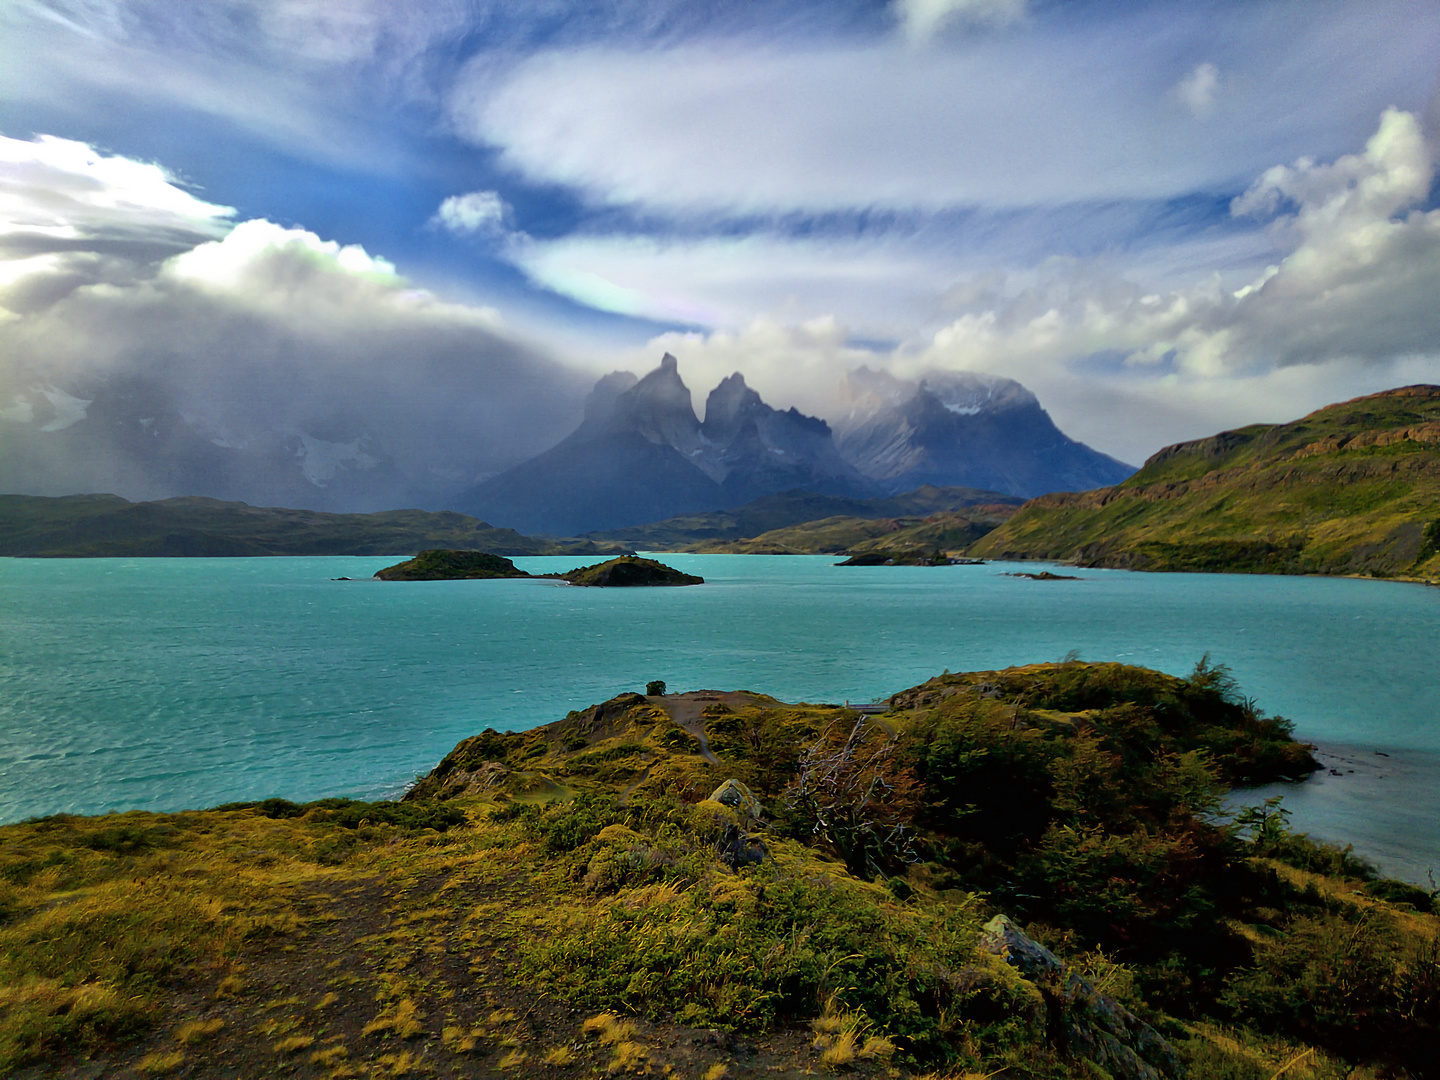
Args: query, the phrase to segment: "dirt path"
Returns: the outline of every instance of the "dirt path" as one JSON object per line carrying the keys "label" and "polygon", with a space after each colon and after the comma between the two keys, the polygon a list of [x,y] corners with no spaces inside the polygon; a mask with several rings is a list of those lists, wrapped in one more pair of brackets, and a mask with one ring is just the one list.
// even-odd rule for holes
{"label": "dirt path", "polygon": [[692,696],[688,694],[650,698],[652,702],[661,706],[671,716],[672,720],[699,741],[701,756],[709,763],[719,765],[719,760],[709,748],[703,720],[703,710],[717,699],[719,695]]}
{"label": "dirt path", "polygon": [[[139,1040],[22,1069],[13,1080],[231,1080],[280,1076],[300,1080],[379,1080],[383,1078],[513,1080],[536,1075],[561,1080],[599,1079],[616,1072],[612,1049],[584,1036],[580,1025],[592,1011],[557,1000],[514,979],[524,931],[507,914],[537,897],[524,873],[484,881],[463,864],[415,879],[340,873],[295,885],[292,925],[249,938],[233,967],[192,969],[173,984],[163,1019]],[[817,1059],[809,1029],[798,1027],[745,1037],[627,1016],[634,1030],[631,1046],[645,1072],[692,1080],[719,1074],[735,1080],[787,1080],[812,1075]],[[858,1069],[861,1078],[884,1073],[879,1064]]]}

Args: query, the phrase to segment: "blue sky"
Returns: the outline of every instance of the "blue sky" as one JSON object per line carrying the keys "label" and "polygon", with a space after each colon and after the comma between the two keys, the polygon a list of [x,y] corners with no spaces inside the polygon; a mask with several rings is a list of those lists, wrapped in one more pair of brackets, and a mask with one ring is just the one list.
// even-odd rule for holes
{"label": "blue sky", "polygon": [[[305,316],[261,300],[255,260],[289,249],[365,279],[352,301],[374,310],[377,273],[395,298],[423,293],[431,306],[404,324],[422,350],[430,317],[448,334],[459,319],[584,379],[617,366],[643,371],[669,348],[698,396],[737,368],[771,401],[826,415],[842,372],[863,363],[910,376],[932,368],[984,370],[1026,382],[1069,433],[1132,462],[1166,443],[1257,420],[1285,420],[1329,401],[1405,382],[1440,381],[1440,223],[1435,182],[1440,7],[1428,2],[1055,3],[1021,0],[897,0],[867,3],[611,3],[157,2],[14,0],[0,8],[0,229],[28,239],[0,249],[2,387],[61,384],[96,357],[75,326],[102,336],[127,296],[148,304],[166,281],[167,326],[216,316],[216,295],[292,322]],[[171,261],[199,244],[220,245],[206,281],[212,303],[188,308]],[[346,335],[344,301],[326,304],[328,341]],[[230,245],[231,228],[260,219],[281,227]],[[137,337],[129,357],[174,346]],[[47,328],[65,306],[66,342]],[[64,153],[56,139],[85,144],[90,156]],[[353,244],[385,266],[340,255]]]}

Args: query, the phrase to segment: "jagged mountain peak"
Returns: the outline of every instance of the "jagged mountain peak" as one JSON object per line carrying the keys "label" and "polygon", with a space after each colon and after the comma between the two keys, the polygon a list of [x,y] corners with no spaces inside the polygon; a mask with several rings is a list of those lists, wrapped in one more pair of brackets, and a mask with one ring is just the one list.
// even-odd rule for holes
{"label": "jagged mountain peak", "polygon": [[1005,377],[969,372],[939,372],[931,371],[922,376],[918,383],[917,394],[929,394],[948,410],[959,415],[973,415],[986,411],[996,411],[1009,408],[1039,407],[1039,401],[1034,394],[1017,381]]}
{"label": "jagged mountain peak", "polygon": [[756,414],[770,412],[758,393],[747,385],[742,374],[737,372],[722,380],[707,398],[704,422],[702,428],[706,437],[713,442],[724,442],[735,436],[747,418],[753,418]]}
{"label": "jagged mountain peak", "polygon": [[625,371],[615,371],[599,379],[585,401],[584,414],[586,422],[608,422],[614,414],[616,403],[620,396],[635,387],[639,380],[633,373]]}
{"label": "jagged mountain peak", "polygon": [[464,498],[463,507],[480,511],[491,521],[513,522],[527,530],[570,534],[630,525],[690,511],[739,505],[760,496],[797,488],[861,498],[878,496],[879,488],[840,457],[826,422],[791,409],[781,412],[766,404],[738,372],[723,380],[707,398],[705,425],[697,420],[675,356],[666,353],[658,367],[641,378],[617,372],[600,379],[590,397],[584,423],[565,440],[543,454],[472,489]]}
{"label": "jagged mountain peak", "polygon": [[676,358],[666,352],[659,366],[616,397],[609,424],[610,429],[634,431],[653,444],[673,446],[683,454],[691,455],[701,448],[704,441],[693,408],[691,393],[679,375]]}
{"label": "jagged mountain peak", "polygon": [[1063,435],[1033,393],[1013,379],[983,373],[928,371],[913,381],[863,367],[846,374],[839,387],[835,442],[843,456],[860,471],[896,493],[924,483],[985,488],[1025,497],[1061,490],[1081,490],[1118,482],[1134,469]]}

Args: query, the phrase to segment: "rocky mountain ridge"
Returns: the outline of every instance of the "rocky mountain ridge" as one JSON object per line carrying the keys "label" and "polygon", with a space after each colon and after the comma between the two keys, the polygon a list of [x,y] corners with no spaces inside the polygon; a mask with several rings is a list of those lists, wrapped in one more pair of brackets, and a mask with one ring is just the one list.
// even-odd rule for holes
{"label": "rocky mountain ridge", "polygon": [[674,356],[666,353],[659,367],[642,378],[618,371],[601,379],[587,400],[582,425],[552,449],[465,492],[456,503],[463,511],[514,524],[521,531],[571,535],[661,520],[683,513],[732,507],[775,492],[799,488],[822,493],[864,498],[881,495],[880,488],[838,455],[826,422],[791,409],[783,412],[767,406],[736,372],[709,394],[704,423],[697,418]]}
{"label": "rocky mountain ridge", "polygon": [[1055,425],[1034,394],[1012,379],[972,373],[930,372],[914,382],[863,367],[847,375],[840,388],[845,410],[835,422],[837,447],[846,460],[892,493],[924,485],[981,487],[1027,498],[1053,491],[1079,491],[1119,483],[1135,469],[1066,436]]}
{"label": "rocky mountain ridge", "polygon": [[863,368],[849,374],[841,390],[845,407],[833,430],[824,419],[768,406],[737,371],[708,394],[703,421],[697,418],[674,356],[667,353],[658,368],[641,378],[619,371],[599,380],[586,403],[584,420],[570,436],[548,451],[468,490],[455,505],[462,510],[528,532],[571,534],[619,530],[684,514],[729,509],[760,497],[793,490],[857,499],[872,499],[928,485],[979,488],[1021,498],[1059,489],[1081,490],[1122,480],[1132,469],[1063,435],[1032,394],[1014,380],[961,373],[933,373],[914,383]]}

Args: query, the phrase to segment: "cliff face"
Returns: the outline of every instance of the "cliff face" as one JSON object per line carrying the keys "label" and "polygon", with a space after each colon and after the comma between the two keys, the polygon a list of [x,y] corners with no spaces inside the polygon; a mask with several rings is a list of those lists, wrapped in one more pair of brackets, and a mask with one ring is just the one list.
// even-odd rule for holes
{"label": "cliff face", "polygon": [[1156,570],[1353,574],[1431,579],[1440,576],[1440,387],[1421,385],[1401,388],[1332,405],[1286,425],[1256,425],[1166,447],[1121,485],[1075,494],[1052,494],[1031,500],[1011,520],[981,540],[971,551],[982,556],[1074,560],[1082,564]]}

